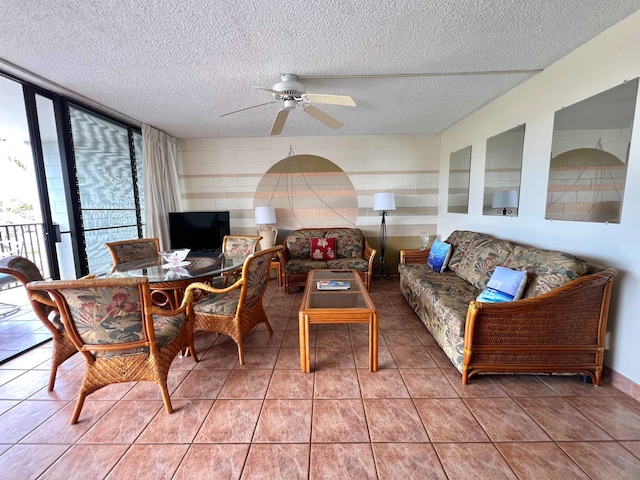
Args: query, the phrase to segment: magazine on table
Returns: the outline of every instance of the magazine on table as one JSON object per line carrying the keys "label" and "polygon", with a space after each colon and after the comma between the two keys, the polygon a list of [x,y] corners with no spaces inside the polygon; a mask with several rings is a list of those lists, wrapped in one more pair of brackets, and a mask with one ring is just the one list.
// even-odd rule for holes
{"label": "magazine on table", "polygon": [[345,290],[350,288],[350,281],[326,280],[322,280],[317,282],[317,286],[318,290]]}

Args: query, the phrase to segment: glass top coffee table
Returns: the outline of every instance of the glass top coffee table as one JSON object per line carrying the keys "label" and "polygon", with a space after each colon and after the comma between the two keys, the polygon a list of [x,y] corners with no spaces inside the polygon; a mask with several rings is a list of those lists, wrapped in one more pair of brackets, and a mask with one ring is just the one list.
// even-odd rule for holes
{"label": "glass top coffee table", "polygon": [[[302,372],[310,373],[310,367],[309,324],[369,323],[369,369],[373,372],[378,371],[378,321],[377,310],[363,284],[359,274],[354,270],[312,270],[308,274],[303,298],[299,313],[300,358]],[[349,289],[328,290],[319,289],[318,281],[332,281],[349,282]]]}

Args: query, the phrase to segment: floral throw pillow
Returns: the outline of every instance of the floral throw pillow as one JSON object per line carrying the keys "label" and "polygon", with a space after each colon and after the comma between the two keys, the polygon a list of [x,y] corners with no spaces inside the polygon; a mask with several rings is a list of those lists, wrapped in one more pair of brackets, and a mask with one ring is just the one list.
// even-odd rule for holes
{"label": "floral throw pillow", "polygon": [[311,260],[334,260],[336,257],[336,238],[312,237],[311,240]]}

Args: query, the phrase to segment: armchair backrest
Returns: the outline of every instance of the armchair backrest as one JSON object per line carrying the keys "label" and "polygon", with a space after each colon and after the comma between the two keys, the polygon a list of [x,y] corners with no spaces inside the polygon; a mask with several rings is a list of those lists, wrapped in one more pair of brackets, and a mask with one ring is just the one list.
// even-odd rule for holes
{"label": "armchair backrest", "polygon": [[49,291],[55,299],[67,332],[75,346],[86,355],[90,352],[104,352],[108,355],[115,354],[119,351],[139,349],[146,347],[154,347],[156,341],[151,310],[151,299],[148,279],[143,277],[132,277],[128,278],[88,278],[73,280],[35,282],[29,284],[29,288]]}
{"label": "armchair backrest", "polygon": [[143,238],[139,239],[131,239],[104,243],[111,255],[114,266],[122,263],[156,257],[160,253],[159,238]]}
{"label": "armchair backrest", "polygon": [[274,255],[284,248],[280,245],[268,249],[257,252],[247,257],[243,267],[242,276],[244,283],[241,293],[240,302],[241,305],[249,306],[259,299],[264,293],[268,284],[270,273],[270,263]]}
{"label": "armchair backrest", "polygon": [[259,242],[262,237],[260,236],[241,236],[225,235],[223,239],[222,252],[226,258],[245,258],[256,251]]}
{"label": "armchair backrest", "polygon": [[[12,276],[26,287],[29,282],[36,281],[42,281],[43,279],[41,272],[35,264],[27,258],[19,256],[9,256],[0,259],[0,273],[8,274]],[[57,318],[50,318],[50,313],[56,309],[53,302],[45,291],[28,291],[27,292],[32,307],[37,316],[46,324],[53,320],[55,325]],[[62,324],[56,324],[56,329],[60,329]]]}

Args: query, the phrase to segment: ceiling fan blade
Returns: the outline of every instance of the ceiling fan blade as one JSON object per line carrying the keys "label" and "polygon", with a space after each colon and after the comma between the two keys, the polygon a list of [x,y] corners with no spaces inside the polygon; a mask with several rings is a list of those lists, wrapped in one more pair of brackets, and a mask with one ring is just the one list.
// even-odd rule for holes
{"label": "ceiling fan blade", "polygon": [[341,128],[344,124],[337,120],[316,107],[310,104],[306,104],[301,106],[304,112],[310,115],[320,121],[324,123],[328,126],[333,129],[337,129]]}
{"label": "ceiling fan blade", "polygon": [[268,102],[252,106],[233,111],[229,112],[219,115],[219,117],[222,117],[240,112],[254,108],[274,103],[279,103],[276,101],[271,101],[269,102]]}
{"label": "ceiling fan blade", "polygon": [[280,135],[282,131],[290,110],[285,108],[281,108],[277,113],[270,133],[271,136]]}
{"label": "ceiling fan blade", "polygon": [[264,87],[252,86],[252,88],[258,89],[269,92],[275,94],[281,94],[281,92],[273,89]]}
{"label": "ceiling fan blade", "polygon": [[331,104],[345,106],[350,106],[355,107],[356,105],[354,101],[350,96],[340,95],[318,94],[306,94],[302,96],[313,103]]}

